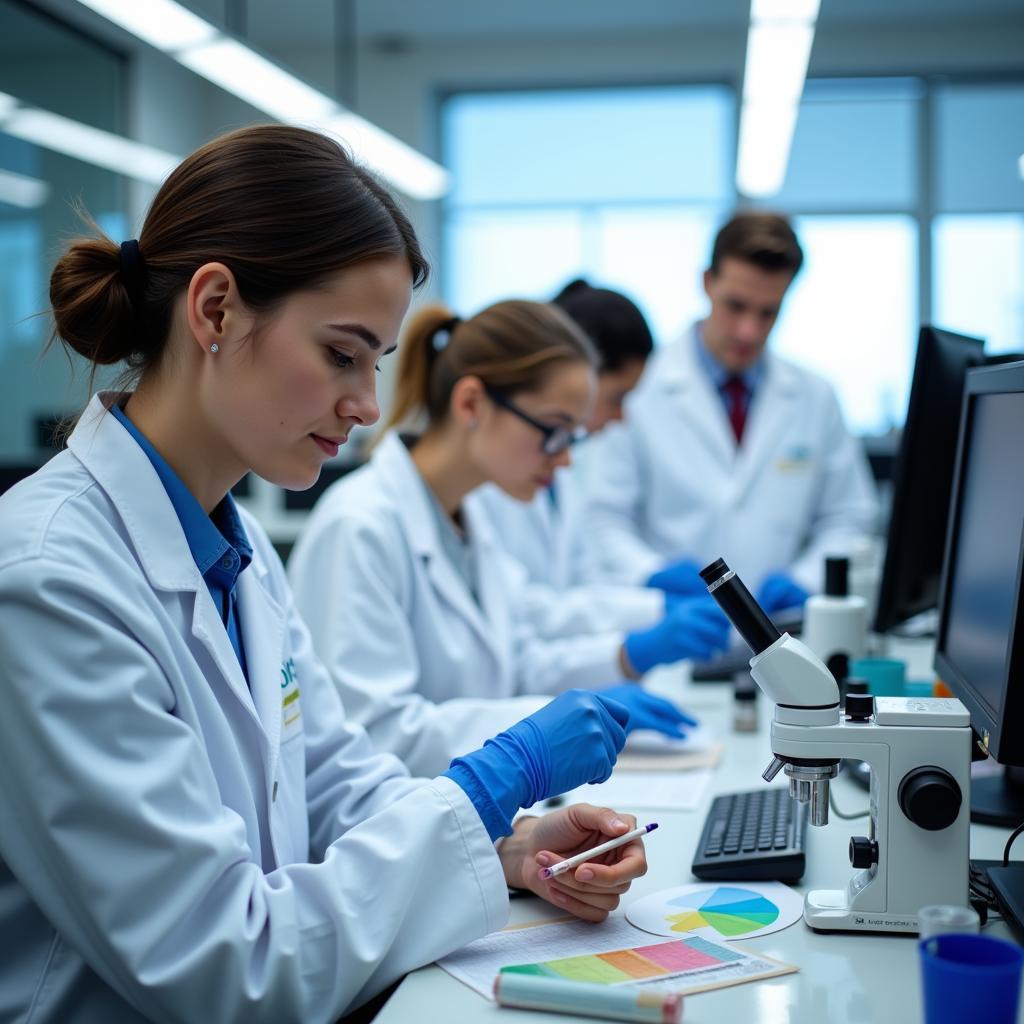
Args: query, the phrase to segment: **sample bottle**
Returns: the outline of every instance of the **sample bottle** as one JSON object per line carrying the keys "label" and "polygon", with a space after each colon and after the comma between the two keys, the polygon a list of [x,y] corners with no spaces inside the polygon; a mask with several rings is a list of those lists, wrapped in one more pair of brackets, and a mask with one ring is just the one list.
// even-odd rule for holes
{"label": "sample bottle", "polygon": [[733,679],[734,691],[733,722],[733,730],[739,732],[755,732],[758,727],[758,686],[748,671],[736,673]]}
{"label": "sample bottle", "polygon": [[825,593],[811,597],[806,601],[801,639],[828,666],[838,683],[845,679],[854,660],[865,656],[867,640],[867,604],[864,598],[849,593],[849,560],[844,557],[827,557],[825,568]]}

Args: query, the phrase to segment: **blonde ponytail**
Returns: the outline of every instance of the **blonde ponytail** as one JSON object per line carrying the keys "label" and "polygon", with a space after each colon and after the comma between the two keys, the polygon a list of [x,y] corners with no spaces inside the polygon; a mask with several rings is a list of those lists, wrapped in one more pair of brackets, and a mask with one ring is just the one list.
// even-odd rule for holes
{"label": "blonde ponytail", "polygon": [[439,349],[449,342],[455,317],[451,310],[440,304],[432,304],[421,308],[413,314],[405,329],[399,356],[399,362],[390,412],[381,427],[381,432],[407,425],[428,411],[432,371],[437,361]]}
{"label": "blonde ponytail", "polygon": [[554,305],[522,300],[508,300],[494,304],[467,320],[458,320],[447,307],[439,305],[424,307],[413,316],[404,334],[391,412],[381,430],[404,426],[412,428],[414,419],[425,418],[424,428],[441,423],[447,415],[452,391],[459,378],[476,375],[486,386],[507,395],[540,387],[551,367],[567,362],[583,362],[596,369],[600,361],[590,341],[570,318]]}

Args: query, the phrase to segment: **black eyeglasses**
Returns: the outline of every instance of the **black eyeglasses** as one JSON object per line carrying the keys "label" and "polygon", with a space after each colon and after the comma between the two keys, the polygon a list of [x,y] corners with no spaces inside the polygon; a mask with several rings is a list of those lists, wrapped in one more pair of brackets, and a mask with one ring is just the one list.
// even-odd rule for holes
{"label": "black eyeglasses", "polygon": [[516,416],[542,433],[543,437],[541,449],[544,454],[551,456],[557,456],[568,450],[571,446],[587,438],[587,432],[583,427],[572,428],[545,424],[536,419],[497,391],[485,385],[485,391],[495,404]]}

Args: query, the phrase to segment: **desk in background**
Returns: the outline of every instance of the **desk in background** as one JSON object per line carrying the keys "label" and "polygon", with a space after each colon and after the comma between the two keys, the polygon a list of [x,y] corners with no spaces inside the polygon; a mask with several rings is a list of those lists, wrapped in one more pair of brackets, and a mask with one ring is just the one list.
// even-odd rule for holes
{"label": "desk in background", "polygon": [[[799,973],[687,997],[684,1014],[686,1024],[722,1024],[741,1021],[759,1024],[915,1024],[923,1019],[916,938],[910,936],[815,934],[802,922],[739,946],[801,967]],[[657,819],[661,827],[647,842],[649,871],[623,899],[626,904],[655,891],[694,881],[689,869],[704,818],[715,794],[763,786],[759,775],[769,759],[770,704],[761,697],[759,732],[741,735],[731,731],[732,690],[724,684],[689,685],[678,669],[661,671],[651,686],[689,708],[726,740],[723,758],[697,811],[644,813]],[[447,1024],[538,1024],[593,1019],[496,1007],[433,965],[408,975],[376,1019],[381,1024],[404,1024],[425,1019],[445,1020]],[[798,889],[841,887],[852,873],[847,854],[849,836],[863,833],[865,820],[841,821],[833,815],[825,828],[807,828],[807,871]],[[1008,831],[987,826],[971,825],[971,857],[1000,858]],[[555,919],[562,913],[537,899],[513,901],[509,923]],[[836,802],[844,813],[866,808],[867,793],[841,777],[833,785]],[[911,675],[920,677],[929,663],[927,650],[919,647],[893,654],[907,658]],[[986,934],[1010,938],[1007,926],[998,921],[985,928]]]}

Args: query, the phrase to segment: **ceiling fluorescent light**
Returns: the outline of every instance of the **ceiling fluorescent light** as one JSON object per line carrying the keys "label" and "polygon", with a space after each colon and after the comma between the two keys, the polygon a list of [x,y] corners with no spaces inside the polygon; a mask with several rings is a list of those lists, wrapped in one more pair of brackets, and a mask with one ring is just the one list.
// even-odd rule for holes
{"label": "ceiling fluorescent light", "polygon": [[337,138],[352,154],[355,159],[375,169],[393,185],[415,199],[430,200],[441,198],[449,189],[449,176],[446,170],[414,149],[355,114],[344,111],[318,127]]}
{"label": "ceiling fluorescent light", "polygon": [[818,14],[820,0],[752,0],[750,18],[751,22],[788,20],[815,22]]}
{"label": "ceiling fluorescent light", "polygon": [[214,26],[173,0],[79,0],[82,4],[158,49],[169,52],[200,44],[214,38],[218,33]]}
{"label": "ceiling fluorescent light", "polygon": [[0,93],[0,124],[18,107],[18,101],[13,97],[4,93]]}
{"label": "ceiling fluorescent light", "polygon": [[737,162],[737,189],[746,196],[756,197],[770,196],[780,191],[784,183],[792,139],[797,118],[798,106],[797,102],[772,102],[768,103],[745,103],[741,110],[739,144]]}
{"label": "ceiling fluorescent light", "polygon": [[176,59],[193,71],[272,117],[285,122],[312,123],[325,119],[339,110],[337,103],[321,92],[301,81],[278,65],[233,39],[222,37],[212,42],[189,48],[176,55]]}
{"label": "ceiling fluorescent light", "polygon": [[450,184],[445,168],[371,123],[347,111],[330,97],[297,78],[284,68],[213,26],[173,0],[80,0],[84,5],[172,57],[177,62],[276,120],[310,127],[341,136],[356,157],[391,184],[416,199],[437,199],[444,195]]}
{"label": "ceiling fluorescent light", "polygon": [[6,203],[23,208],[33,208],[43,205],[46,201],[50,192],[50,186],[44,181],[17,173],[0,169],[0,202]]}
{"label": "ceiling fluorescent light", "polygon": [[819,0],[752,0],[744,74],[736,173],[737,189],[745,195],[763,197],[777,193],[783,186],[813,42]]}
{"label": "ceiling fluorescent light", "polygon": [[782,25],[751,25],[748,36],[743,88],[744,101],[759,102],[773,100],[799,101],[803,89],[814,33],[813,25],[786,24]]}
{"label": "ceiling fluorescent light", "polygon": [[22,107],[6,117],[0,126],[3,132],[52,150],[138,180],[159,184],[181,160],[177,156],[44,110]]}

